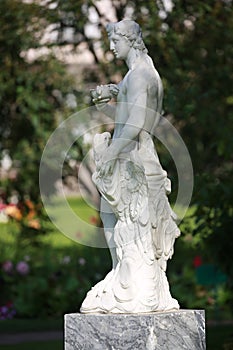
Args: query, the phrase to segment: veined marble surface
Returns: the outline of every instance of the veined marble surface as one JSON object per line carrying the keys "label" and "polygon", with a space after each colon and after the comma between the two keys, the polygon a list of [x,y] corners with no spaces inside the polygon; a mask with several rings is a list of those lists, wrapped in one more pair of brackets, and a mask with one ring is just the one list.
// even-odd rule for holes
{"label": "veined marble surface", "polygon": [[65,315],[65,350],[162,350],[206,350],[205,339],[205,312],[202,310],[178,310],[178,311],[138,314],[85,314],[75,313]]}

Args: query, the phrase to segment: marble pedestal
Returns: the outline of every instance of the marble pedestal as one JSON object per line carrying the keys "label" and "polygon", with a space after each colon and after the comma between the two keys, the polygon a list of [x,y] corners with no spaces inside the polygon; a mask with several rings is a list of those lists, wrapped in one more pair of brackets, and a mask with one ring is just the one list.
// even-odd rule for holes
{"label": "marble pedestal", "polygon": [[65,350],[156,350],[202,350],[206,349],[205,342],[205,314],[203,310],[180,310],[178,311],[142,314],[85,314],[75,313],[65,315]]}

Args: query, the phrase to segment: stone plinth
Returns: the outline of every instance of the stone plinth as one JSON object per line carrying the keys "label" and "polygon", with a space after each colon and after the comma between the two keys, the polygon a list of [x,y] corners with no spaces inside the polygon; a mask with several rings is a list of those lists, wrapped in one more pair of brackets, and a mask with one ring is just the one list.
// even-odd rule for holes
{"label": "stone plinth", "polygon": [[178,310],[178,311],[141,314],[85,314],[75,313],[65,315],[65,350],[162,350],[202,350],[206,349],[205,342],[205,314],[203,310]]}

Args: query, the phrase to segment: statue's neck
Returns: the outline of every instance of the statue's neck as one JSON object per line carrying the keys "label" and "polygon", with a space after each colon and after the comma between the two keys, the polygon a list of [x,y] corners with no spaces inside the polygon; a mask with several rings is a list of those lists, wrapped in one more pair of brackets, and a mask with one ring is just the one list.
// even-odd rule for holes
{"label": "statue's neck", "polygon": [[142,57],[144,55],[143,52],[142,52],[138,50],[133,49],[135,48],[131,48],[128,54],[126,61],[126,63],[129,69],[130,70],[134,69],[134,68],[137,63],[137,61],[139,61]]}

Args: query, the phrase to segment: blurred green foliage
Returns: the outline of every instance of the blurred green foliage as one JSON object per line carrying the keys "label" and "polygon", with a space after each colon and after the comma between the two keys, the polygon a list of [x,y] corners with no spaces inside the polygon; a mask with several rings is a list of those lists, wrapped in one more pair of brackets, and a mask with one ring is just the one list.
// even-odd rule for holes
{"label": "blurred green foliage", "polygon": [[[65,313],[78,311],[87,291],[110,271],[110,258],[108,250],[88,247],[76,243],[55,230],[52,223],[49,225],[47,235],[40,237],[39,246],[34,246],[29,243],[24,245],[22,250],[22,243],[18,241],[21,234],[12,222],[7,224],[0,224],[0,264],[1,268],[0,273],[0,311],[2,306],[12,303],[13,308],[16,312],[16,317],[25,318],[33,318],[60,317]],[[87,222],[92,223],[94,210],[87,205],[79,198],[71,198],[69,202],[74,211]],[[83,233],[82,228],[79,229]],[[23,268],[19,266],[23,264]]]}
{"label": "blurred green foliage", "polygon": [[[1,177],[0,189],[1,201],[8,203],[12,201],[12,196],[17,197],[19,208],[23,218],[16,220],[21,232],[20,243],[26,237],[32,237],[31,244],[37,243],[36,236],[46,233],[46,219],[43,213],[39,189],[38,172],[41,156],[49,135],[57,125],[58,121],[66,115],[65,98],[72,85],[72,81],[67,77],[65,67],[52,55],[43,55],[38,58],[31,59],[27,57],[28,51],[39,47],[46,28],[49,24],[49,10],[36,3],[27,3],[16,0],[2,0],[0,4],[0,24],[2,29],[0,36],[0,62],[1,66],[0,79],[0,157],[7,153],[13,161],[12,170],[8,175]],[[28,207],[28,200],[33,207],[33,217],[37,222],[37,228],[27,222],[28,215],[32,208]]]}
{"label": "blurred green foliage", "polygon": [[29,4],[16,0],[11,1],[3,0],[0,4],[0,21],[2,29],[0,39],[0,59],[1,65],[0,80],[1,84],[0,103],[0,151],[7,150],[14,161],[14,165],[18,170],[18,176],[14,179],[14,187],[21,199],[27,195],[34,201],[38,201],[38,183],[37,178],[38,167],[42,151],[48,137],[57,124],[57,113],[64,113],[65,95],[69,90],[71,82],[65,75],[65,67],[61,64],[51,55],[45,55],[31,61],[26,56],[27,51],[32,48],[37,48],[49,22],[46,18],[48,15],[43,7],[33,3]]}

